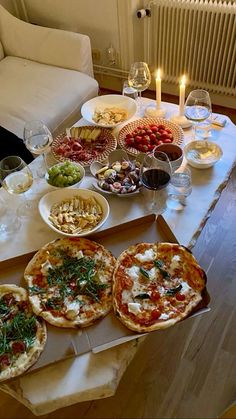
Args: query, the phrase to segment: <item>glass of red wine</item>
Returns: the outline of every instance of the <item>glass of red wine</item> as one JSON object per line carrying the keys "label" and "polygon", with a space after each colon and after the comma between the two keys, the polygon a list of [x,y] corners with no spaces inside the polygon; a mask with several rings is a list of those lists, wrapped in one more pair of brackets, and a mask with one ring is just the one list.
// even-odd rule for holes
{"label": "glass of red wine", "polygon": [[165,209],[165,201],[167,197],[166,188],[170,181],[172,172],[171,165],[170,161],[166,153],[159,151],[155,149],[153,153],[147,154],[144,158],[141,168],[141,182],[148,190],[152,191],[151,201],[150,208],[154,214],[161,214]]}

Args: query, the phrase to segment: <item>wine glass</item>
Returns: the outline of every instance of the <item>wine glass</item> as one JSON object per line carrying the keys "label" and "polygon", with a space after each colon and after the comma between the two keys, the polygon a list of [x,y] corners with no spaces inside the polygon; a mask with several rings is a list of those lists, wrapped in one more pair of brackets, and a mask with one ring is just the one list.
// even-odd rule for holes
{"label": "wine glass", "polygon": [[147,189],[152,191],[151,207],[150,208],[153,212],[157,214],[161,214],[165,209],[166,192],[166,188],[170,181],[172,171],[170,162],[167,154],[156,149],[153,153],[150,153],[145,156],[143,162],[141,166],[141,182]]}
{"label": "wine glass", "polygon": [[138,107],[139,111],[142,111],[142,107],[141,92],[147,89],[149,86],[151,82],[151,75],[147,63],[143,62],[136,62],[132,64],[129,72],[128,79],[129,86],[137,90],[138,94]]}
{"label": "wine glass", "polygon": [[24,129],[24,134],[23,138],[25,145],[29,151],[36,155],[41,155],[42,153],[43,159],[43,164],[39,169],[37,173],[39,177],[43,177],[46,172],[46,152],[48,151],[51,144],[53,140],[52,134],[48,128],[42,121],[38,120],[33,120],[26,123]]}
{"label": "wine glass", "polygon": [[[194,125],[193,124],[194,130],[194,139],[197,138],[197,132],[199,124],[207,120],[210,116],[212,111],[211,106],[211,101],[209,93],[206,91],[201,89],[197,89],[190,92],[186,100],[185,105],[185,114],[186,118],[192,121]],[[210,125],[210,121],[207,125],[209,132]],[[209,133],[204,133],[208,136],[209,136]],[[206,127],[204,131],[207,131]]]}
{"label": "wine glass", "polygon": [[128,80],[126,80],[123,82],[122,95],[125,96],[129,97],[135,100],[137,99],[138,95],[138,94],[137,90],[130,86]]}
{"label": "wine glass", "polygon": [[[24,193],[30,189],[33,183],[33,175],[28,165],[24,161],[21,157],[17,156],[8,156],[0,161],[0,178],[2,185],[5,190],[11,194],[21,194],[25,197]],[[35,202],[26,199],[19,207],[17,211],[18,214],[23,217],[32,216],[32,210],[34,210],[36,206]]]}

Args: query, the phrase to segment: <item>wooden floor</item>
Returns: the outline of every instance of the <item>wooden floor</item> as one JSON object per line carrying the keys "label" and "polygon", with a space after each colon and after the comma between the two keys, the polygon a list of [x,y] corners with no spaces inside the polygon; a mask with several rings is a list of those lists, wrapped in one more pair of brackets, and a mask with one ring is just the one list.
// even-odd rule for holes
{"label": "wooden floor", "polygon": [[[128,368],[121,381],[116,393],[113,397],[96,401],[80,403],[41,417],[50,419],[99,418],[166,418],[193,419],[218,418],[236,398],[236,240],[236,170],[235,168],[228,183],[198,239],[193,251],[203,268],[207,271],[208,279],[208,287],[211,297],[211,311],[201,316],[186,320],[165,331],[151,333],[140,348],[137,354]],[[35,417],[30,411],[6,394],[0,392],[0,418],[26,419]]]}

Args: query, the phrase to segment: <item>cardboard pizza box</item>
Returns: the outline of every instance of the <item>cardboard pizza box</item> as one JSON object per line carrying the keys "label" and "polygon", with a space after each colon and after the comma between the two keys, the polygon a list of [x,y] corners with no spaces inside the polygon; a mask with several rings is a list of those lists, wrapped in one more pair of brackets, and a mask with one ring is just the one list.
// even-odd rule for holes
{"label": "cardboard pizza box", "polygon": [[[35,370],[42,367],[69,357],[77,356],[90,351],[96,353],[129,341],[144,335],[133,332],[124,326],[115,316],[111,311],[106,317],[98,321],[91,326],[81,329],[60,328],[47,324],[48,337],[46,345],[39,359],[27,372]],[[176,238],[162,216],[148,215],[130,222],[97,233],[87,238],[99,242],[112,252],[115,257],[119,256],[122,251],[132,244],[140,242],[156,242],[156,241],[177,243]],[[0,283],[13,283],[24,287],[26,286],[23,276],[26,266],[36,252],[32,252],[15,258],[0,262]],[[208,296],[203,303],[203,307],[199,307],[195,315],[207,311]]]}

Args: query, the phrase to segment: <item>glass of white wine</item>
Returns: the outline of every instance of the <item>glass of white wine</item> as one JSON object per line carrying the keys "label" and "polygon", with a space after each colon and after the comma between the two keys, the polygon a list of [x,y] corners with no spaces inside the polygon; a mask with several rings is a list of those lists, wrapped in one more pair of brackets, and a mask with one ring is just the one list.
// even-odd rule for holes
{"label": "glass of white wine", "polygon": [[30,152],[35,155],[43,155],[43,162],[37,173],[39,177],[44,177],[46,172],[47,165],[46,164],[46,152],[48,151],[53,140],[52,134],[46,125],[42,121],[38,120],[33,120],[26,123],[24,129],[24,136],[23,138],[25,145]]}
{"label": "glass of white wine", "polygon": [[[197,89],[190,92],[186,100],[185,105],[185,115],[187,119],[193,122],[194,135],[194,139],[198,139],[197,136],[197,132],[199,124],[202,123],[210,118],[212,111],[211,101],[209,93],[206,91],[201,89]],[[210,130],[210,120],[207,125]],[[208,133],[206,136],[210,135]]]}
{"label": "glass of white wine", "polygon": [[134,88],[138,93],[137,103],[138,105],[138,110],[141,114],[143,110],[141,92],[147,89],[149,86],[151,82],[151,74],[148,66],[147,63],[143,62],[136,62],[131,65],[131,66],[128,77],[128,82],[130,87]]}
{"label": "glass of white wine", "polygon": [[25,198],[23,203],[18,207],[17,212],[21,217],[25,217],[32,216],[32,211],[37,207],[34,201],[27,200],[25,196],[25,192],[29,190],[33,183],[33,175],[28,165],[24,162],[22,158],[18,156],[8,156],[0,161],[0,178],[2,185],[5,190],[11,194],[17,194],[21,195]]}

